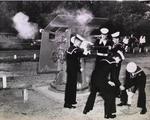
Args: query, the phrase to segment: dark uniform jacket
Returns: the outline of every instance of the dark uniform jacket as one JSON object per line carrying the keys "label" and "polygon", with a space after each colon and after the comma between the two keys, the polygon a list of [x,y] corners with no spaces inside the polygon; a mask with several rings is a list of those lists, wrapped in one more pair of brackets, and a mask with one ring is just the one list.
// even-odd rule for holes
{"label": "dark uniform jacket", "polygon": [[95,69],[101,69],[101,62],[100,64],[101,59],[106,59],[104,58],[108,59],[106,58],[110,55],[110,51],[109,47],[112,47],[113,43],[111,40],[107,40],[106,44],[105,45],[102,43],[100,43],[100,40],[102,39],[97,39],[95,43],[94,42],[94,47],[93,48],[96,52],[96,58],[95,65]]}
{"label": "dark uniform jacket", "polygon": [[[111,51],[111,56],[114,57],[119,57],[121,59],[119,63],[116,64],[116,75],[118,80],[119,80],[119,76],[121,68],[121,64],[124,59],[125,59],[124,54],[124,49],[122,44],[121,43],[115,44],[114,42],[114,44]],[[119,95],[119,92],[118,93]]]}
{"label": "dark uniform jacket", "polygon": [[133,92],[135,92],[137,88],[145,87],[146,81],[146,76],[143,70],[139,67],[137,69],[133,74],[126,71],[126,76],[124,85],[126,89],[133,87],[133,89],[134,87]]}
{"label": "dark uniform jacket", "polygon": [[65,105],[71,105],[76,102],[76,95],[77,87],[78,75],[80,72],[80,58],[82,54],[82,50],[81,49],[76,47],[72,45],[71,45],[67,51],[66,56],[66,63],[67,67],[66,70],[67,74],[67,78],[65,92]]}
{"label": "dark uniform jacket", "polygon": [[122,52],[120,53],[124,54],[125,50],[122,44],[120,43],[116,44],[114,43],[112,47],[111,54],[112,56],[116,56],[117,58],[117,56],[121,58],[121,60],[123,60],[119,52]]}
{"label": "dark uniform jacket", "polygon": [[104,42],[100,43],[101,39],[97,39],[95,43],[94,42],[94,46],[93,49],[97,50],[97,53],[108,54],[109,52],[109,46],[112,47],[113,46],[113,42],[111,40],[107,39],[107,41],[105,45],[102,43]]}
{"label": "dark uniform jacket", "polygon": [[[132,88],[131,91],[135,93],[138,88],[139,93],[138,91],[138,96],[137,107],[146,108],[146,95],[145,90],[146,80],[146,76],[143,70],[139,67],[138,67],[136,71],[137,72],[133,72],[135,73],[133,74],[126,71],[126,76],[124,85],[126,89],[131,88]],[[127,94],[125,89],[123,92],[122,90],[122,93],[120,97],[121,97],[121,102],[126,104],[127,102]]]}
{"label": "dark uniform jacket", "polygon": [[83,54],[82,55],[83,51],[84,50],[80,50],[82,49],[76,47],[72,45],[72,47],[71,45],[67,51],[66,57],[67,61],[67,69],[68,73],[70,71],[79,71],[80,69],[80,58]]}
{"label": "dark uniform jacket", "polygon": [[101,60],[99,66],[100,64],[99,68],[101,69],[96,69],[99,67],[95,67],[97,68],[93,71],[94,73],[92,74],[91,83],[91,87],[97,88],[100,91],[111,91],[112,89],[112,88],[108,83],[108,81],[111,81],[115,83],[115,86],[120,86],[120,82],[119,81],[116,77],[117,77],[116,74],[116,69],[115,65],[116,65],[115,61],[111,58],[107,59],[103,59]]}

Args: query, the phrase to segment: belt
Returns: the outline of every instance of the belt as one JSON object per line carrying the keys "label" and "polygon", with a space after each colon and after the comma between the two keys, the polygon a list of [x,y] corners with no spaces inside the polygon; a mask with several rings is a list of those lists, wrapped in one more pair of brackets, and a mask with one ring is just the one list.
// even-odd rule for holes
{"label": "belt", "polygon": [[106,53],[97,53],[98,56],[108,56],[108,54]]}

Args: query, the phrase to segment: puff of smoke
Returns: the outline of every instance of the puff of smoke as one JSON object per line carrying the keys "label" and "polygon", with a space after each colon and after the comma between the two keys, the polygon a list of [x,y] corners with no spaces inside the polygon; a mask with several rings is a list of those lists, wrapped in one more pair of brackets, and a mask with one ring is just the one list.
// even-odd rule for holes
{"label": "puff of smoke", "polygon": [[72,23],[77,23],[78,25],[79,26],[74,26],[72,30],[73,34],[74,33],[80,34],[87,38],[91,41],[91,38],[89,36],[91,32],[93,29],[92,27],[87,24],[90,23],[93,19],[94,18],[92,13],[88,10],[84,8],[80,9],[73,10],[69,9],[69,10],[64,8],[61,6],[62,7],[58,7],[57,10],[53,11],[52,15],[53,14],[60,15],[65,15],[71,19],[69,20],[72,20],[71,24]]}
{"label": "puff of smoke", "polygon": [[36,34],[38,31],[38,25],[34,23],[29,22],[29,17],[23,13],[22,12],[18,12],[12,19],[14,23],[14,28],[18,31],[18,35],[20,38],[27,39],[34,39],[36,35]]}
{"label": "puff of smoke", "polygon": [[79,24],[85,26],[86,25],[93,20],[93,16],[91,12],[85,9],[80,9],[82,10],[77,10],[76,13],[76,19]]}
{"label": "puff of smoke", "polygon": [[84,33],[82,34],[87,37],[87,35],[88,37],[92,29],[88,24],[89,23],[93,20],[93,14],[89,11],[86,9],[83,8],[78,10],[77,9],[75,19],[80,26],[79,29],[80,33]]}
{"label": "puff of smoke", "polygon": [[92,21],[93,17],[93,14],[88,10],[84,8],[76,10],[67,10],[64,8],[58,8],[57,10],[52,13],[53,14],[58,14],[56,15],[60,14],[58,15],[64,15],[72,17],[72,21],[73,20],[78,23],[80,24],[78,25],[83,25],[84,26],[88,24],[88,23]]}

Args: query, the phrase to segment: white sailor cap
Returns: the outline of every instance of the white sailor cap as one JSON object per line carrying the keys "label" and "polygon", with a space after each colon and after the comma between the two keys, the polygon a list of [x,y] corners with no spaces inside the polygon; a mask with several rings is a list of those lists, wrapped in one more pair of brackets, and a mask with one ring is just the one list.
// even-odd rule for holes
{"label": "white sailor cap", "polygon": [[41,34],[44,30],[45,29],[40,29],[39,31]]}
{"label": "white sailor cap", "polygon": [[100,31],[102,34],[107,34],[109,31],[109,29],[105,28],[101,28]]}
{"label": "white sailor cap", "polygon": [[110,35],[114,38],[115,38],[119,36],[120,34],[120,32],[116,32]]}
{"label": "white sailor cap", "polygon": [[71,39],[71,41],[74,45],[75,40],[75,36],[72,36]]}
{"label": "white sailor cap", "polygon": [[137,70],[137,66],[136,63],[132,62],[129,62],[127,65],[126,70],[131,73],[133,73]]}

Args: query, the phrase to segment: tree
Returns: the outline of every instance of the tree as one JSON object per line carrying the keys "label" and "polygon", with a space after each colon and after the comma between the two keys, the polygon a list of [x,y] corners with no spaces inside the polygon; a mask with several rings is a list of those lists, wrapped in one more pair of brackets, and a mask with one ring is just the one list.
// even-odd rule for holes
{"label": "tree", "polygon": [[[13,15],[14,15],[16,11],[15,6],[15,4],[11,3],[11,4],[7,2],[0,2],[0,31],[3,32],[14,32],[15,31],[12,27],[12,20],[11,19]],[[13,6],[15,7],[12,7]]]}

